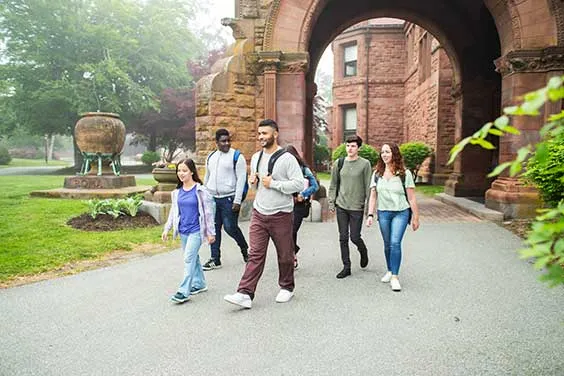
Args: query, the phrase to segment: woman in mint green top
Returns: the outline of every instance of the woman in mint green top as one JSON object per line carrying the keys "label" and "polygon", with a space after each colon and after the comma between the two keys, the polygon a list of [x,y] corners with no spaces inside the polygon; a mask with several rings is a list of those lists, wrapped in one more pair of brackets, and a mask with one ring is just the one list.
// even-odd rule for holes
{"label": "woman in mint green top", "polygon": [[406,229],[410,221],[414,232],[419,228],[419,214],[414,190],[415,186],[412,173],[404,167],[403,158],[397,145],[393,144],[383,144],[380,156],[371,180],[371,189],[367,222],[367,227],[373,224],[374,213],[377,213],[377,218],[384,243],[384,251],[388,270],[381,280],[385,283],[389,282],[393,291],[400,291],[401,287],[398,276],[402,255],[401,243]]}

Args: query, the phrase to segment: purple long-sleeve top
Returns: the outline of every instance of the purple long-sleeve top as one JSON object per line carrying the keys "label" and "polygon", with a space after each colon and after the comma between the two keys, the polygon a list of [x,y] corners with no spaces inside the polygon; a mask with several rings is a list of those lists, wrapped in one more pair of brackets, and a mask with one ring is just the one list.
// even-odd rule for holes
{"label": "purple long-sleeve top", "polygon": [[[196,185],[197,193],[199,216],[200,232],[202,240],[207,243],[207,236],[215,236],[215,223],[214,219],[215,215],[215,204],[212,198],[201,184],[197,183]],[[167,221],[164,227],[165,232],[169,232],[173,228],[173,239],[177,237],[180,219],[180,212],[178,202],[179,189],[176,189],[171,192],[171,198],[172,204]]]}

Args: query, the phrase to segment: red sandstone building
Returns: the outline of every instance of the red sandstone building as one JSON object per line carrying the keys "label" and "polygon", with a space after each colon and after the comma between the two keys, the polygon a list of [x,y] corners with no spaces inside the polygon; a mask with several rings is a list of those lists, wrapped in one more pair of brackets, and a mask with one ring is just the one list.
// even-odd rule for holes
{"label": "red sandstone building", "polygon": [[[428,30],[439,43],[408,24],[397,37],[431,51],[431,60],[421,65],[421,72],[410,76],[414,67],[377,75],[373,85],[384,90],[401,90],[403,80],[404,100],[398,99],[403,115],[385,122],[398,129],[402,139],[416,139],[421,137],[413,131],[424,133],[427,139],[435,139],[437,156],[435,171],[440,172],[442,155],[451,143],[473,134],[484,124],[498,116],[501,108],[517,103],[523,94],[544,86],[550,77],[564,74],[564,2],[560,0],[314,0],[235,0],[235,19],[224,19],[223,24],[231,27],[235,40],[224,59],[214,65],[212,74],[200,80],[197,87],[196,149],[199,163],[203,163],[208,152],[214,149],[214,131],[220,127],[228,127],[234,136],[232,141],[249,157],[256,149],[256,125],[263,118],[273,118],[279,123],[281,143],[293,143],[311,163],[313,146],[312,126],[315,71],[323,52],[337,36],[359,22],[382,17],[402,19]],[[485,196],[486,206],[503,212],[507,218],[534,214],[538,203],[538,194],[518,180],[503,176],[492,181],[486,177],[494,161],[505,162],[513,159],[519,147],[539,138],[538,132],[545,119],[541,116],[532,118],[519,117],[512,124],[522,132],[520,136],[504,137],[495,152],[486,152],[478,147],[467,147],[456,160],[445,184],[445,193],[456,196]],[[433,70],[448,70],[447,60],[440,58],[443,53],[450,58],[452,77],[449,96],[442,89],[443,82],[439,73],[433,80]],[[428,103],[418,99],[433,82],[437,85],[438,107],[433,111]],[[442,129],[443,122],[427,120],[433,116],[454,117],[454,130]],[[562,108],[561,102],[546,104],[545,113],[552,113]],[[406,60],[420,68],[415,48]],[[454,115],[442,112],[449,100],[454,102]],[[411,123],[422,119],[427,123],[412,127]],[[375,134],[370,142],[377,145],[379,135]],[[375,112],[368,104],[368,118]],[[378,92],[376,98],[391,97]],[[358,129],[362,135],[362,124],[359,120]],[[428,130],[437,123],[437,131]],[[383,106],[376,101],[372,106]],[[362,48],[356,51],[361,57]],[[371,37],[380,38],[376,32]]]}
{"label": "red sandstone building", "polygon": [[348,134],[358,134],[369,144],[379,149],[384,142],[391,142],[399,144],[410,141],[422,141],[436,151],[430,165],[422,170],[423,178],[443,185],[453,167],[446,165],[450,148],[454,145],[455,114],[454,101],[452,96],[453,78],[452,66],[444,50],[431,34],[414,24],[395,19],[373,19],[355,25],[338,36],[331,45],[334,56],[332,130],[332,147],[337,147]]}

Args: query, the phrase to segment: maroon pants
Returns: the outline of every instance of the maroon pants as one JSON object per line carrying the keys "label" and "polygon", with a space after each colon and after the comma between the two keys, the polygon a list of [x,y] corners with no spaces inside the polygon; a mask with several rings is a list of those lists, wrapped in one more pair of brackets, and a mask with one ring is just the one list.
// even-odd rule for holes
{"label": "maroon pants", "polygon": [[294,291],[294,246],[292,234],[293,224],[293,213],[279,212],[273,215],[262,215],[253,208],[249,230],[249,245],[250,245],[248,262],[246,264],[245,271],[239,284],[237,292],[249,295],[253,300],[256,287],[265,267],[266,257],[269,240],[272,239],[276,248],[277,254],[279,273],[279,284],[280,288],[290,291]]}

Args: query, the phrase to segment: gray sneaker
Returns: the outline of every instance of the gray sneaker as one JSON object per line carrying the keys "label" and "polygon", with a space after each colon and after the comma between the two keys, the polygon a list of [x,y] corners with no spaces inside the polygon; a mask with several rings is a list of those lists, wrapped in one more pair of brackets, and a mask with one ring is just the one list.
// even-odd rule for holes
{"label": "gray sneaker", "polygon": [[220,269],[222,267],[221,262],[217,262],[213,259],[209,259],[202,267],[204,271],[208,271],[216,269]]}

